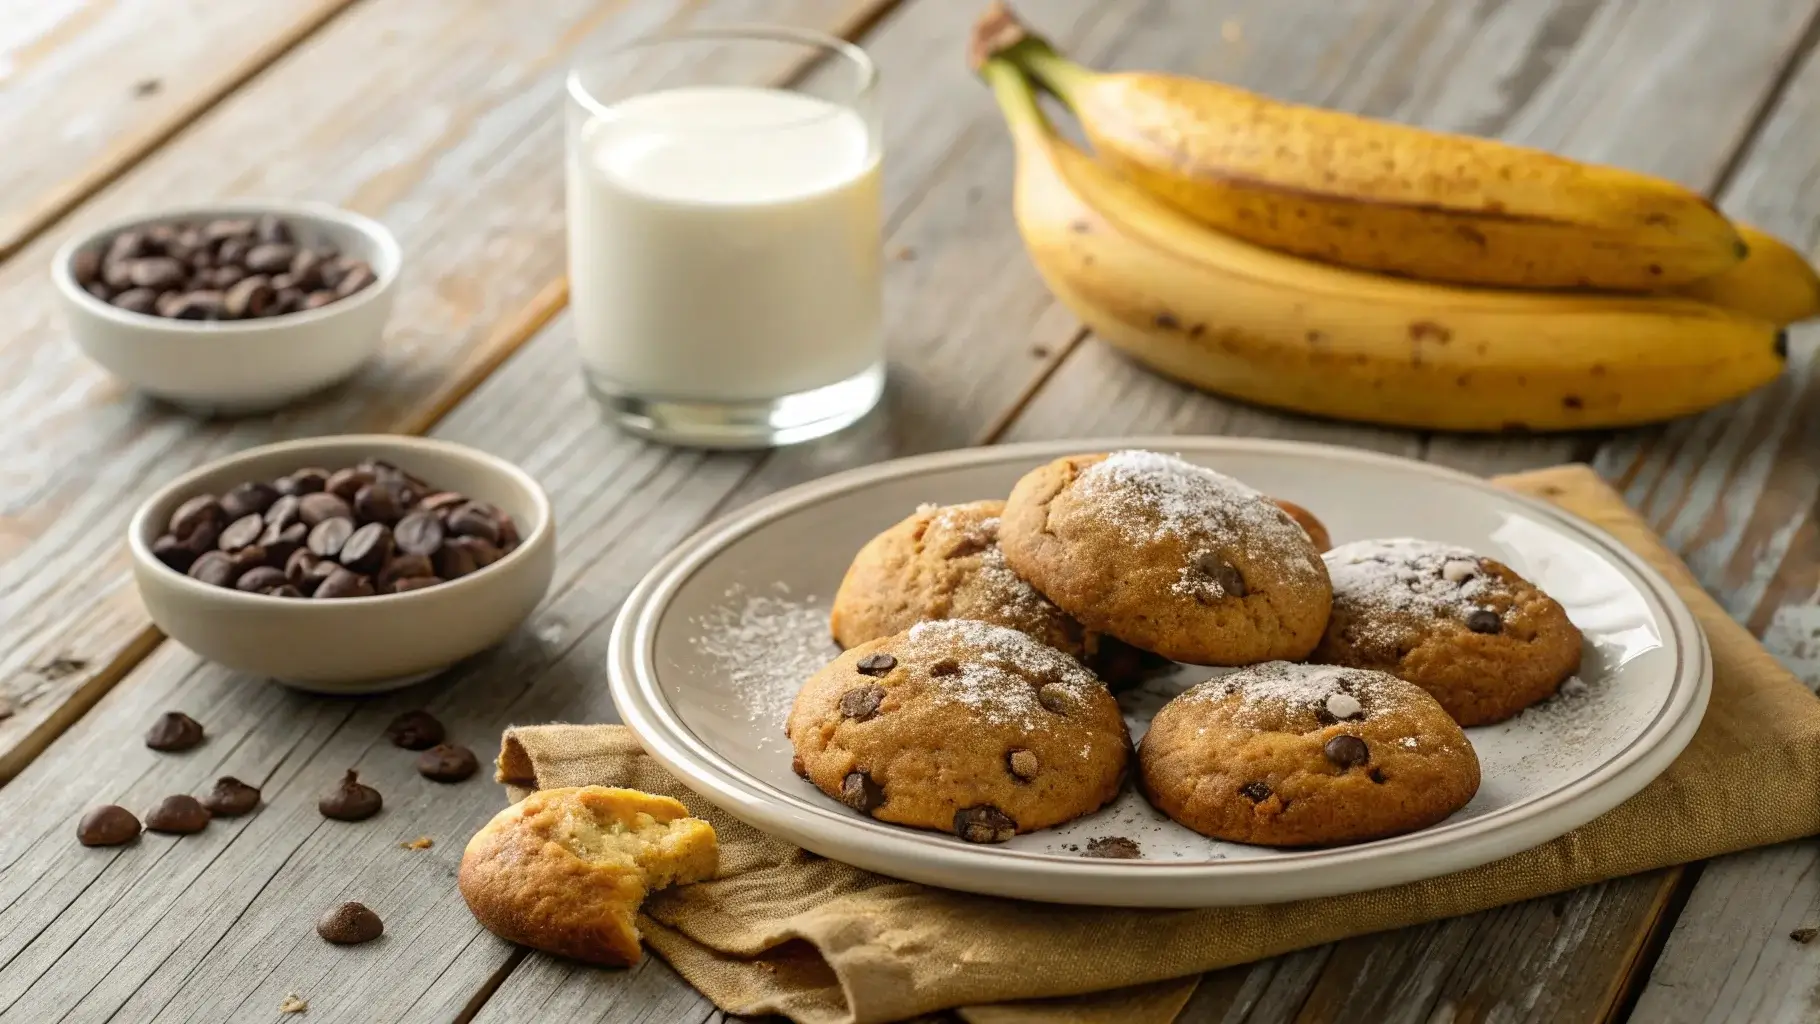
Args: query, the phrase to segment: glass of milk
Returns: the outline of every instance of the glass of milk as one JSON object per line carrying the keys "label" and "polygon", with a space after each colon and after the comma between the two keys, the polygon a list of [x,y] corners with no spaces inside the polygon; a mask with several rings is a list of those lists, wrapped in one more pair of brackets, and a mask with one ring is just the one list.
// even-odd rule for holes
{"label": "glass of milk", "polygon": [[623,428],[666,443],[721,448],[750,448],[792,443],[834,432],[865,415],[878,401],[884,382],[881,269],[880,139],[875,67],[860,49],[834,37],[784,28],[732,28],[651,38],[573,70],[567,84],[567,210],[570,302],[588,388]]}

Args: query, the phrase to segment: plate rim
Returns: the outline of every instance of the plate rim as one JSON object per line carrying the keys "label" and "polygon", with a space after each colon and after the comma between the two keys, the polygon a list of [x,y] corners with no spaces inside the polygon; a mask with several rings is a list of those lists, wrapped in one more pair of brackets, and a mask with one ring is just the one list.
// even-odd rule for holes
{"label": "plate rim", "polygon": [[[1710,653],[1701,627],[1667,578],[1601,527],[1556,506],[1447,467],[1363,449],[1275,439],[1188,435],[1156,435],[1035,441],[951,450],[898,458],[817,478],[779,491],[696,530],[651,568],[622,604],[608,643],[609,685],[617,710],[647,751],[690,788],[742,820],[807,848],[890,876],[974,891],[1056,902],[1169,907],[1237,905],[1353,892],[1419,880],[1478,866],[1546,842],[1606,812],[1648,785],[1685,748],[1704,716],[1711,689]],[[1564,785],[1478,817],[1367,843],[1232,860],[1102,860],[956,844],[937,834],[853,817],[832,806],[822,808],[753,777],[693,732],[662,693],[654,658],[655,635],[672,598],[700,568],[739,538],[783,516],[882,479],[898,479],[995,462],[1032,461],[1120,447],[1195,453],[1279,454],[1378,465],[1421,474],[1519,505],[1628,570],[1661,609],[1667,647],[1676,656],[1667,700],[1640,734],[1605,761]],[[1243,891],[1196,894],[1185,887]],[[1076,898],[1066,890],[1091,890],[1092,900]]]}

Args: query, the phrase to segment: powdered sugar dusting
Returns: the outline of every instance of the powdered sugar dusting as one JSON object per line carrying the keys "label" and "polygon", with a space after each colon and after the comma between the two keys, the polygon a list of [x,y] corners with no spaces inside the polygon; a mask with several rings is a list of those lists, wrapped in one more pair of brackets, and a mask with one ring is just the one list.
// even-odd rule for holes
{"label": "powdered sugar dusting", "polygon": [[1101,500],[1105,517],[1135,545],[1170,539],[1189,545],[1189,559],[1173,589],[1181,595],[1213,600],[1225,596],[1225,587],[1202,566],[1205,560],[1217,558],[1223,549],[1243,552],[1247,561],[1269,564],[1297,579],[1311,579],[1317,572],[1308,560],[1283,555],[1310,548],[1306,532],[1263,494],[1234,478],[1171,455],[1139,450],[1120,450],[1084,470],[1075,483],[1080,493]]}
{"label": "powdered sugar dusting", "polygon": [[763,746],[774,743],[788,749],[782,728],[801,684],[840,653],[829,636],[828,609],[813,596],[792,598],[787,587],[777,583],[771,593],[749,594],[740,586],[727,591],[728,602],[693,620],[699,632],[688,639],[691,646],[713,661],[729,682],[731,691],[747,700],[741,707]]}
{"label": "powdered sugar dusting", "polygon": [[1411,616],[1465,618],[1489,592],[1496,581],[1482,570],[1478,555],[1466,548],[1410,538],[1359,541],[1335,547],[1323,556],[1333,585],[1336,611],[1388,612]]}
{"label": "powdered sugar dusting", "polygon": [[1319,715],[1326,711],[1332,698],[1343,696],[1353,698],[1363,705],[1362,713],[1366,715],[1405,703],[1401,689],[1379,672],[1328,666],[1312,666],[1274,660],[1205,681],[1183,695],[1182,700],[1212,702],[1238,694],[1241,700],[1233,719],[1241,723],[1258,724],[1285,709],[1303,709]]}
{"label": "powdered sugar dusting", "polygon": [[921,622],[910,629],[902,652],[906,657],[935,662],[948,657],[956,663],[956,670],[944,675],[929,673],[938,694],[964,704],[988,722],[1036,729],[1047,719],[1039,693],[1047,687],[1059,687],[1063,699],[1076,703],[1087,699],[1093,690],[1103,690],[1102,684],[1078,662],[1016,630],[971,620],[939,620]]}

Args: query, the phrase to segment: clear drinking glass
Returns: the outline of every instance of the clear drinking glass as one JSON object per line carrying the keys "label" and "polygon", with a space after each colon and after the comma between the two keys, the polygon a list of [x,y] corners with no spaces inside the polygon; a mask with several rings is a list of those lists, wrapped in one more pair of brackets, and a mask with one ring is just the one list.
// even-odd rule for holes
{"label": "clear drinking glass", "polygon": [[[571,308],[589,389],[623,428],[662,442],[711,447],[759,447],[797,442],[838,430],[865,415],[878,401],[884,382],[879,126],[875,67],[859,48],[831,36],[788,28],[742,27],[651,37],[570,72],[567,105],[567,211]],[[747,83],[788,81],[773,89]]]}

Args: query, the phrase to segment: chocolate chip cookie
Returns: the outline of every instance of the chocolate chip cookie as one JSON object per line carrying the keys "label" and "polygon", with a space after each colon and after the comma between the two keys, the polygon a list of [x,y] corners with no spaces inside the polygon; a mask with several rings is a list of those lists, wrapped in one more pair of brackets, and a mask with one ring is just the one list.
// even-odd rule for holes
{"label": "chocolate chip cookie", "polygon": [[1056,825],[1097,809],[1117,794],[1129,754],[1129,737],[1115,701],[1104,686],[1076,660],[1017,631],[968,619],[920,622],[904,632],[857,645],[810,678],[797,697],[786,725],[799,773],[824,792],[858,812],[885,821],[952,833],[971,843],[1001,843],[1016,834]]}
{"label": "chocolate chip cookie", "polygon": [[1084,626],[1171,659],[1199,664],[1236,665],[1305,657],[1319,640],[1329,612],[1331,592],[1326,569],[1307,532],[1277,504],[1239,481],[1175,457],[1140,451],[1064,457],[1033,471],[1019,480],[1004,510],[999,538],[1009,566]]}
{"label": "chocolate chip cookie", "polygon": [[1008,568],[998,540],[1003,501],[978,501],[948,506],[927,505],[869,541],[854,558],[833,601],[830,626],[835,640],[843,649],[905,631],[920,621],[967,618],[1013,629],[1081,660],[1097,649],[1097,639]]}
{"label": "chocolate chip cookie", "polygon": [[1324,555],[1335,591],[1332,617],[1311,661],[1386,671],[1424,688],[1462,727],[1496,723],[1553,694],[1579,668],[1583,638],[1560,604],[1505,565],[1464,548],[1415,539],[1354,541]]}
{"label": "chocolate chip cookie", "polygon": [[1465,805],[1479,788],[1480,768],[1475,752],[1458,725],[1422,689],[1384,673],[1357,669],[1270,662],[1211,679],[1178,696],[1156,714],[1138,752],[1143,784],[1151,802],[1181,824],[1214,838],[1268,846],[1315,846],[1357,842],[1400,834],[1433,825]]}

